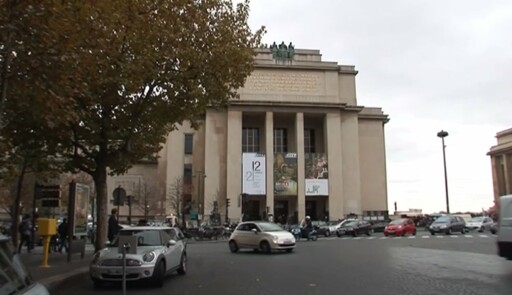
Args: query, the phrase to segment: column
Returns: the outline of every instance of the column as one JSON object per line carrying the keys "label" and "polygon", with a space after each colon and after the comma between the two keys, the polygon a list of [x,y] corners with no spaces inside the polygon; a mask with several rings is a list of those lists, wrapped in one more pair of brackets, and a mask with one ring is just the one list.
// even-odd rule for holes
{"label": "column", "polygon": [[361,181],[360,162],[359,145],[359,130],[358,115],[355,113],[350,113],[348,114],[343,114],[341,118],[341,156],[343,160],[342,164],[344,205],[345,214],[352,213],[360,215],[362,214]]}
{"label": "column", "polygon": [[299,221],[305,218],[305,165],[304,142],[304,117],[303,113],[296,113],[295,124],[297,160],[297,167],[298,197],[297,203],[298,219]]}
{"label": "column", "polygon": [[274,206],[274,175],[273,171],[274,163],[274,157],[273,128],[273,112],[266,112],[265,119],[265,140],[266,162],[266,204],[265,206],[269,208],[269,214],[274,214],[273,210]]}
{"label": "column", "polygon": [[228,110],[227,115],[227,157],[226,193],[226,197],[230,199],[231,204],[228,210],[229,218],[233,221],[241,221],[241,206],[242,202],[241,198],[242,186],[242,111],[236,111]]}
{"label": "column", "polygon": [[341,120],[340,113],[336,112],[337,113],[327,113],[324,120],[325,143],[329,168],[329,220],[336,220],[345,216],[344,211],[344,205],[343,184],[344,184],[342,164],[343,164],[342,157]]}

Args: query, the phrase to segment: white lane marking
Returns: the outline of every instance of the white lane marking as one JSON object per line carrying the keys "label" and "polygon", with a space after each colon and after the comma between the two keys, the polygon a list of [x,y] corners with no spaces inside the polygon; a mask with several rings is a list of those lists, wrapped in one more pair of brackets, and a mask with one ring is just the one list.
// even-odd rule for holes
{"label": "white lane marking", "polygon": [[488,238],[488,236],[486,235],[481,234],[480,237],[484,238]]}
{"label": "white lane marking", "polygon": [[369,240],[376,239],[376,237],[368,237],[367,239]]}
{"label": "white lane marking", "polygon": [[430,238],[430,236],[426,235],[422,236],[423,240],[424,239]]}
{"label": "white lane marking", "polygon": [[352,239],[356,240],[363,239],[360,237],[355,237]]}
{"label": "white lane marking", "polygon": [[395,236],[397,237],[394,237],[394,239],[401,239],[403,237],[399,236]]}
{"label": "white lane marking", "polygon": [[458,238],[460,236],[452,235],[450,236],[453,238]]}
{"label": "white lane marking", "polygon": [[438,238],[444,238],[444,236],[435,236]]}
{"label": "white lane marking", "polygon": [[388,237],[382,237],[379,239],[388,239]]}
{"label": "white lane marking", "polygon": [[415,239],[417,237],[415,236],[409,236],[408,239]]}
{"label": "white lane marking", "polygon": [[473,238],[473,236],[471,235],[465,235],[466,238]]}

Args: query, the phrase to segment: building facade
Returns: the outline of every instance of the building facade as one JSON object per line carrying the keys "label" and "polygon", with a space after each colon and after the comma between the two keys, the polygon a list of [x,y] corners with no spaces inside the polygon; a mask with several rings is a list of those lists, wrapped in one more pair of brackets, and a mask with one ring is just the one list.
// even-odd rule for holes
{"label": "building facade", "polygon": [[[213,212],[218,212],[223,220],[227,217],[232,221],[247,219],[270,219],[283,222],[296,222],[308,215],[315,219],[338,219],[353,213],[380,221],[388,216],[384,125],[389,117],[379,108],[364,107],[357,103],[355,78],[357,74],[355,67],[321,60],[320,51],[295,49],[291,45],[256,49],[255,68],[240,91],[240,99],[231,101],[227,109],[207,111],[197,131],[187,124],[170,133],[156,163],[138,164],[124,175],[108,178],[109,192],[120,185],[128,189],[127,194],[142,194],[144,183],[157,198],[149,206],[157,206],[152,212],[162,215],[186,211],[188,217],[206,219]],[[121,208],[121,215],[126,214],[126,208]]]}
{"label": "building facade", "polygon": [[493,180],[493,187],[495,203],[499,204],[498,200],[500,196],[512,194],[512,128],[496,133],[497,145],[493,146],[488,153],[491,159],[492,174]]}

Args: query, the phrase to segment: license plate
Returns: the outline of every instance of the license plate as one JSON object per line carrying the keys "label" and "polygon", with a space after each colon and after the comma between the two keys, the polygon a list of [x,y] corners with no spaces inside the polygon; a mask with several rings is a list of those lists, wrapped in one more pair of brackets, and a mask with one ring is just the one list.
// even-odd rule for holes
{"label": "license plate", "polygon": [[394,234],[394,231],[389,231],[390,234]]}
{"label": "license plate", "polygon": [[107,272],[110,274],[116,275],[121,274],[121,270],[108,270]]}

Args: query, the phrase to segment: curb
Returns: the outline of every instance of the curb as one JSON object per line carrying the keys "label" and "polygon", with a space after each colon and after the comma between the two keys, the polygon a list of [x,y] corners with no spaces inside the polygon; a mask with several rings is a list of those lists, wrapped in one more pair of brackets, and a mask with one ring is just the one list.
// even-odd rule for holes
{"label": "curb", "polygon": [[87,274],[89,270],[89,266],[85,266],[68,272],[64,274],[60,274],[56,275],[46,278],[40,280],[39,282],[45,286],[47,287],[47,288],[51,293],[57,290],[59,286],[60,286],[66,282],[82,276],[85,274]]}

